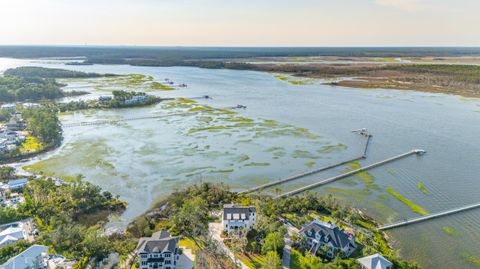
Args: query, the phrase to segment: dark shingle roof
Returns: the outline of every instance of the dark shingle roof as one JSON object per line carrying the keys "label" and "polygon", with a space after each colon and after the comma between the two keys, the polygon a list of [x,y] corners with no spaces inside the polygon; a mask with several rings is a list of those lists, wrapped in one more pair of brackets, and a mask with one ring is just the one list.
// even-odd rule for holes
{"label": "dark shingle roof", "polygon": [[228,220],[227,218],[227,214],[245,214],[246,220],[249,220],[250,213],[254,213],[256,212],[256,208],[254,207],[244,207],[236,205],[234,205],[228,204],[230,205],[225,205],[223,211],[223,218],[224,220]]}
{"label": "dark shingle roof", "polygon": [[[318,221],[313,221],[301,229],[299,233],[303,234],[307,237],[314,238],[316,233],[320,234],[320,241],[324,242],[324,239],[327,235],[329,238],[329,240],[335,248],[343,248],[350,243],[350,236],[340,229],[334,225],[329,223],[325,223]],[[312,231],[312,233],[309,237],[307,231]]]}
{"label": "dark shingle roof", "polygon": [[137,252],[139,253],[166,252],[170,252],[175,253],[178,245],[178,237],[171,237],[167,231],[162,230],[153,234],[152,237],[147,237],[141,238],[137,246]]}

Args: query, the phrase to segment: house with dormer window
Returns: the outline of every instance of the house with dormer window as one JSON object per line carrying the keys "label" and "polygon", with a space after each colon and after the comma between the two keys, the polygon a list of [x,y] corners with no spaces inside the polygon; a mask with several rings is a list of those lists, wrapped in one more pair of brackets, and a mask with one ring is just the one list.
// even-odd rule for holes
{"label": "house with dormer window", "polygon": [[246,229],[247,230],[252,229],[256,222],[257,217],[256,214],[256,207],[245,207],[232,204],[224,205],[223,211],[222,224],[224,231],[229,232]]}
{"label": "house with dormer window", "polygon": [[334,258],[337,253],[341,253],[343,258],[349,257],[356,248],[355,239],[355,235],[338,228],[335,224],[328,222],[328,223],[317,220],[316,219],[302,228],[299,233],[305,240],[305,246],[309,251],[311,253],[315,255],[322,252],[329,258]]}
{"label": "house with dormer window", "polygon": [[167,231],[163,230],[153,234],[152,237],[145,237],[140,239],[136,251],[139,258],[139,269],[175,269],[179,258],[180,254],[178,246],[178,237],[171,237]]}

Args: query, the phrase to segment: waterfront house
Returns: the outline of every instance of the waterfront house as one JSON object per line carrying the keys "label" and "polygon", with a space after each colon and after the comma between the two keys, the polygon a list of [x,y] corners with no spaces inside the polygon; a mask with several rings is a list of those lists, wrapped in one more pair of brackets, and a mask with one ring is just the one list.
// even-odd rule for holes
{"label": "waterfront house", "polygon": [[16,131],[24,129],[24,127],[22,121],[19,120],[14,117],[12,117],[6,125],[7,129],[8,130],[12,131]]}
{"label": "waterfront house", "polygon": [[19,240],[26,239],[27,235],[23,222],[16,222],[7,224],[1,226],[0,231],[0,247],[12,244]]}
{"label": "waterfront house", "polygon": [[19,190],[23,188],[28,182],[27,178],[20,178],[22,179],[17,179],[8,181],[7,184],[8,188],[11,190]]}
{"label": "waterfront house", "polygon": [[22,103],[23,108],[35,108],[40,107],[40,104],[36,103],[30,103],[26,102],[28,103]]}
{"label": "waterfront house", "polygon": [[146,100],[147,98],[148,97],[144,95],[140,95],[138,96],[134,96],[132,97],[133,98],[127,99],[123,102],[127,105],[135,104]]}
{"label": "waterfront house", "polygon": [[15,111],[16,109],[16,105],[14,104],[4,104],[0,106],[0,109],[10,111]]}
{"label": "waterfront house", "polygon": [[136,249],[137,254],[139,258],[139,269],[175,269],[178,260],[180,255],[178,245],[178,237],[171,237],[167,231],[163,230],[153,234],[152,237],[145,237],[140,239]]}
{"label": "waterfront house", "polygon": [[347,233],[343,230],[338,228],[335,224],[323,222],[318,220],[314,220],[302,228],[299,233],[305,240],[305,246],[309,251],[311,253],[315,255],[318,253],[323,251],[328,258],[334,258],[337,253],[342,253],[343,258],[349,257],[356,247],[354,233]]}
{"label": "waterfront house", "polygon": [[356,260],[359,262],[360,266],[361,269],[391,269],[393,268],[393,264],[388,260],[381,255],[379,254],[376,254],[368,256]]}
{"label": "waterfront house", "polygon": [[112,96],[100,96],[98,99],[99,102],[102,103],[107,103],[111,101],[113,99]]}
{"label": "waterfront house", "polygon": [[4,264],[0,265],[0,269],[45,269],[45,264],[44,259],[47,255],[48,249],[50,249],[46,246],[36,244],[31,246],[21,253],[14,257],[10,259]]}
{"label": "waterfront house", "polygon": [[225,232],[229,232],[241,229],[245,229],[249,230],[252,229],[256,222],[256,207],[244,207],[232,204],[224,205],[223,211],[222,226]]}

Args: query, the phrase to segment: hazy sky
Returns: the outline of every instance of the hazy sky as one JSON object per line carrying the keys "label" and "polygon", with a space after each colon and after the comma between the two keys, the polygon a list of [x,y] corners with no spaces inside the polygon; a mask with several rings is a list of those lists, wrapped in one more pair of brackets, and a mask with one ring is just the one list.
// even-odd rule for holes
{"label": "hazy sky", "polygon": [[259,46],[401,46],[403,45],[480,46],[480,0],[0,0],[0,44],[31,44],[148,45]]}

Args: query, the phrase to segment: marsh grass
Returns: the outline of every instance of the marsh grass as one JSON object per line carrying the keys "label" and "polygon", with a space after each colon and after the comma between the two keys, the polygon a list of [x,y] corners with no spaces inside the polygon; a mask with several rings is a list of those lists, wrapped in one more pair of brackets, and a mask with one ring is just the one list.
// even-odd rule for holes
{"label": "marsh grass", "polygon": [[472,255],[471,253],[467,252],[464,252],[460,253],[460,255],[463,259],[478,267],[480,267],[480,257]]}
{"label": "marsh grass", "polygon": [[423,194],[428,195],[428,191],[427,190],[423,184],[424,183],[418,182],[417,189],[418,187],[418,191],[419,189]]}
{"label": "marsh grass", "polygon": [[[362,171],[355,174],[355,176],[359,178],[367,185],[372,185],[374,182],[374,176],[369,173],[365,171]],[[361,167],[360,163],[356,161],[346,164],[349,168],[349,171],[354,171],[352,170],[360,169]]]}
{"label": "marsh grass", "polygon": [[398,200],[405,204],[406,205],[414,212],[421,215],[427,215],[428,213],[428,211],[419,205],[411,201],[400,194],[398,193],[390,187],[387,187],[386,189],[389,194],[390,194]]}
{"label": "marsh grass", "polygon": [[453,237],[459,237],[459,232],[452,227],[448,226],[444,226],[442,229],[444,233],[445,233]]}

